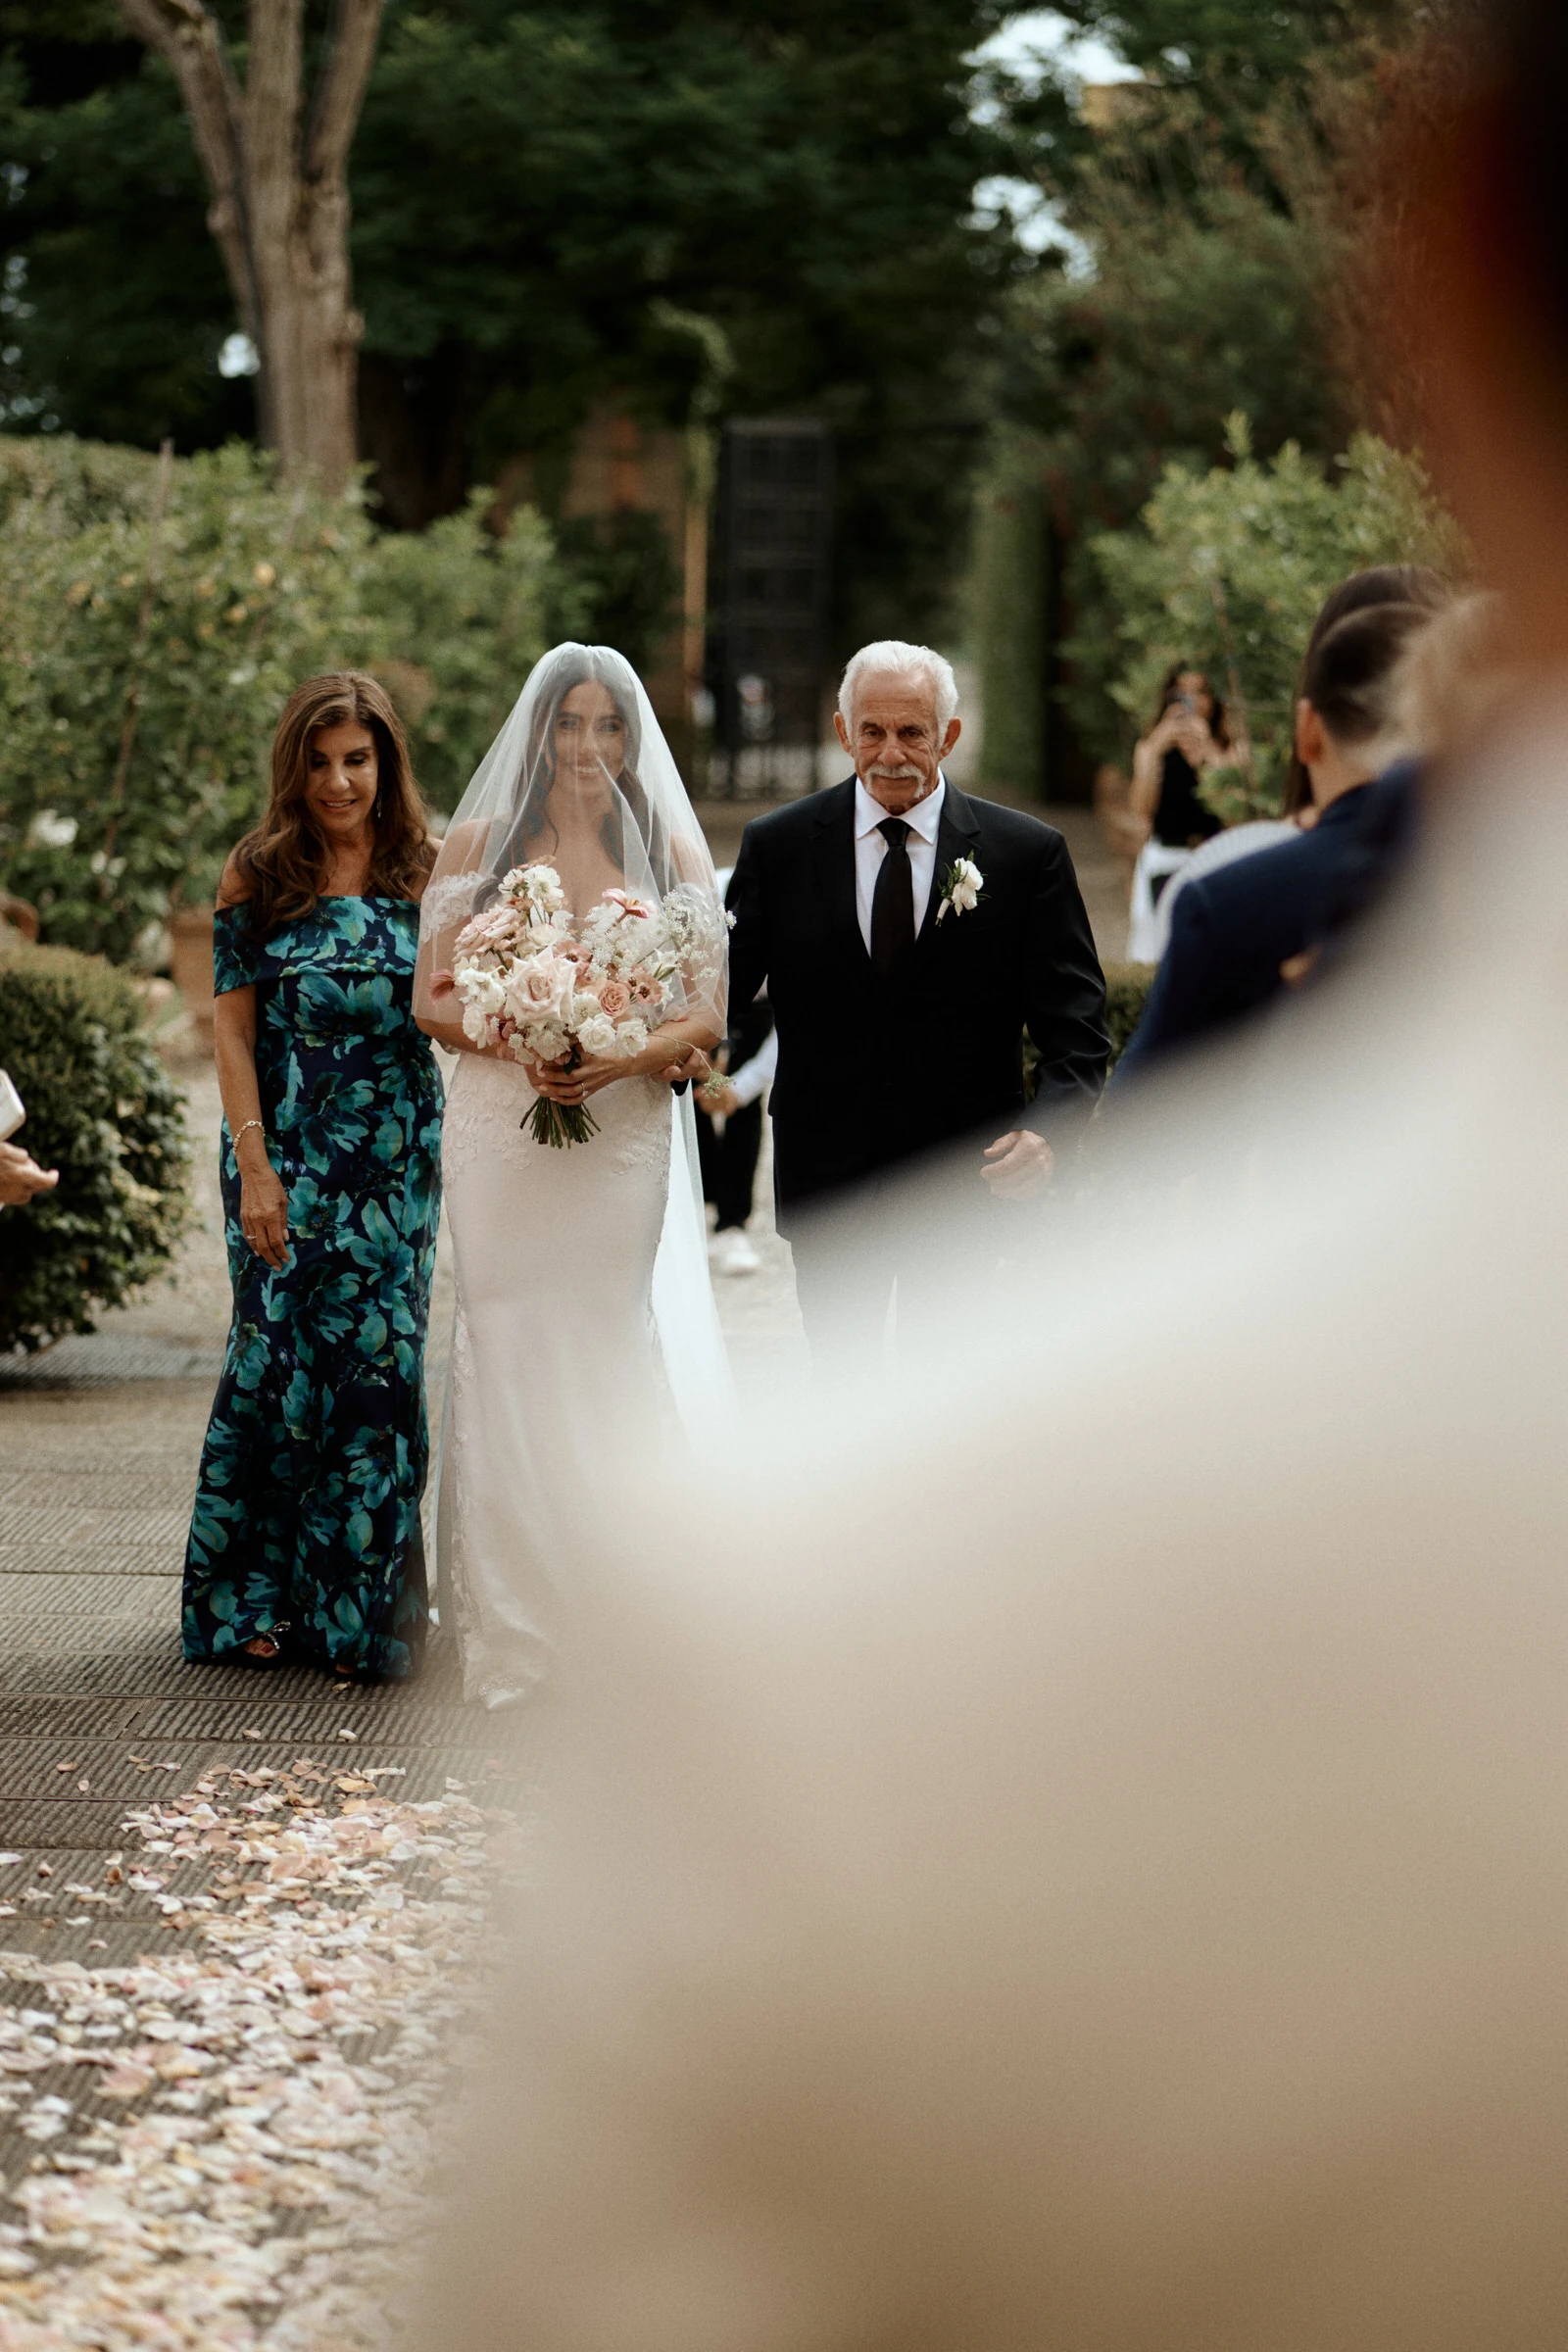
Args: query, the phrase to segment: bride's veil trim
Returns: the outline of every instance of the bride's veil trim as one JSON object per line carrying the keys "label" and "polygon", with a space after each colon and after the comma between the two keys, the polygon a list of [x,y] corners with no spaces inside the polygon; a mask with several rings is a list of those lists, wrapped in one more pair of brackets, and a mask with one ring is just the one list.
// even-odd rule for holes
{"label": "bride's veil trim", "polygon": [[[595,778],[609,807],[593,827],[597,848],[628,893],[661,903],[679,898],[690,911],[693,946],[676,989],[681,1014],[707,1014],[724,1031],[728,937],[714,867],[683,782],[644,688],[627,661],[612,648],[565,643],[542,657],[466,791],[448,829],[424,897],[414,997],[416,1014],[451,1018],[450,1001],[438,1004],[431,989],[432,973],[451,969],[456,940],[464,925],[496,896],[502,876],[514,865],[557,861],[564,812],[552,798],[571,787],[556,770],[557,720],[563,701],[579,684],[607,687],[625,726],[625,751],[620,773]],[[689,1095],[673,1102],[669,1196],[653,1280],[653,1309],[665,1375],[682,1420],[704,1446],[720,1437],[733,1419],[733,1392],[710,1276],[694,1111]]]}

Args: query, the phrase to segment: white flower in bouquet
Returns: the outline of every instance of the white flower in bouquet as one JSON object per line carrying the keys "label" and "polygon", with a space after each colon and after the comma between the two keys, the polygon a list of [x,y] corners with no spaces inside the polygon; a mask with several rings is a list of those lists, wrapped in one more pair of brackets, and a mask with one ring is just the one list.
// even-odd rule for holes
{"label": "white flower in bouquet", "polygon": [[575,1033],[578,1044],[585,1056],[599,1057],[615,1055],[618,1049],[618,1036],[615,1024],[607,1014],[598,1011],[575,1025]]}
{"label": "white flower in bouquet", "polygon": [[506,1006],[507,983],[504,973],[486,966],[475,965],[465,968],[458,976],[457,985],[466,1005],[484,1017],[498,1016]]}
{"label": "white flower in bouquet", "polygon": [[566,910],[566,898],[558,873],[549,863],[538,861],[521,867],[513,868],[503,877],[500,887],[502,897],[529,913],[547,917]]}
{"label": "white flower in bouquet", "polygon": [[497,1042],[493,1030],[493,1018],[472,1002],[466,1002],[462,1012],[462,1027],[469,1042],[478,1049]]}
{"label": "white flower in bouquet", "polygon": [[563,1062],[569,1054],[573,1042],[569,1033],[560,1023],[548,1022],[530,1026],[525,1038],[520,1036],[514,1042],[514,1058],[535,1060],[547,1063]]}
{"label": "white flower in bouquet", "polygon": [[497,1043],[496,1023],[505,1009],[506,984],[503,974],[484,965],[461,965],[454,983],[463,1004],[462,1022],[465,1033],[475,1047]]}

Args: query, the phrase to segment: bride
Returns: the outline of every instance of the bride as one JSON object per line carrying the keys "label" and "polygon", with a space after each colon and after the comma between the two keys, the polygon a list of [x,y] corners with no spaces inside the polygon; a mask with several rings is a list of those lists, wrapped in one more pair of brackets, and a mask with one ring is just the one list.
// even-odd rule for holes
{"label": "bride", "polygon": [[[727,1370],[710,1283],[692,1100],[667,1082],[701,1075],[724,1026],[725,924],[711,859],[646,694],[625,659],[608,648],[564,644],[542,658],[459,807],[424,897],[414,1003],[421,1029],[463,1057],[448,1088],[442,1174],[456,1256],[457,1301],[437,1502],[438,1573],[460,1633],[466,1695],[496,1708],[518,1700],[548,1673],[568,1599],[561,1582],[574,1505],[603,1471],[676,1409],[693,1434],[713,1435],[728,1403]],[[635,1059],[586,1059],[570,1072],[471,1046],[450,981],[457,935],[514,866],[552,865],[579,920],[612,888],[655,903],[684,898],[696,940],[672,1012]],[[590,1101],[599,1133],[567,1150],[540,1146],[523,1125],[540,1093],[564,1104]]]}

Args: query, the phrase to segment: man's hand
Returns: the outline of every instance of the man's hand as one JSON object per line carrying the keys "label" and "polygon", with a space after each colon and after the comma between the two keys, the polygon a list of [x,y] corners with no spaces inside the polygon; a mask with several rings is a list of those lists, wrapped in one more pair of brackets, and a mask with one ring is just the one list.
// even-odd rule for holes
{"label": "man's hand", "polygon": [[25,1150],[6,1142],[0,1142],[0,1205],[24,1205],[39,1194],[53,1189],[58,1182],[58,1172],[44,1170],[35,1163]]}
{"label": "man's hand", "polygon": [[1017,1200],[1033,1197],[1048,1184],[1054,1170],[1054,1154],[1051,1145],[1033,1131],[1019,1130],[1006,1133],[985,1151],[981,1176],[996,1197]]}
{"label": "man's hand", "polygon": [[710,1116],[731,1117],[741,1106],[735,1088],[727,1083],[710,1083],[701,1089],[698,1098],[701,1107]]}

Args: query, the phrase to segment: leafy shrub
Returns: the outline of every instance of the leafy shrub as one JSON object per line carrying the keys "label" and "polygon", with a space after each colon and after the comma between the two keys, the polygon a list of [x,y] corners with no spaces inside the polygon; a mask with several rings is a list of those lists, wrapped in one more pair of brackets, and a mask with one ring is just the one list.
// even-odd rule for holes
{"label": "leafy shrub", "polygon": [[187,1215],[184,1173],[188,1158],[180,1092],[163,1067],[142,1025],[139,1003],[130,984],[108,963],[64,950],[22,945],[0,956],[0,1063],[16,1082],[28,1113],[20,1137],[40,1164],[60,1170],[57,1190],[0,1217],[0,1348],[35,1348],[65,1332],[90,1330],[94,1308],[120,1304],[168,1261]]}
{"label": "leafy shrub", "polygon": [[240,444],[169,464],[135,452],[0,436],[0,874],[7,889],[38,906],[47,940],[127,958],[150,956],[171,905],[208,901],[228,848],[255,820],[266,795],[270,741],[281,704],[302,677],[346,665],[381,671],[404,708],[433,800],[451,806],[545,642],[545,601],[556,585],[546,526],[524,511],[502,542],[483,527],[483,497],[419,537],[373,532],[357,492],[332,502],[279,481],[270,460]]}
{"label": "leafy shrub", "polygon": [[1073,656],[1128,716],[1130,733],[1141,732],[1152,718],[1162,675],[1179,660],[1204,669],[1233,704],[1238,682],[1255,755],[1252,777],[1231,770],[1219,784],[1224,821],[1276,813],[1291,738],[1296,681],[1311,626],[1327,592],[1351,571],[1386,563],[1422,562],[1452,577],[1465,571],[1468,554],[1458,528],[1438,505],[1420,465],[1369,434],[1358,435],[1333,472],[1290,443],[1266,464],[1251,457],[1246,418],[1237,416],[1228,428],[1233,464],[1203,473],[1179,463],[1168,467],[1134,529],[1099,535],[1092,550],[1117,622],[1111,640],[1076,644]]}
{"label": "leafy shrub", "polygon": [[361,612],[358,579],[369,534],[357,511],[280,489],[268,469],[239,445],[161,467],[159,460],[65,447],[58,476],[40,466],[35,444],[0,443],[5,517],[0,543],[1,854],[9,889],[38,906],[47,939],[125,957],[174,901],[206,898],[227,849],[250,822],[265,783],[268,741],[280,704],[299,677],[329,662],[362,664],[375,645]]}
{"label": "leafy shrub", "polygon": [[1139,962],[1112,963],[1105,967],[1107,1022],[1111,1043],[1111,1067],[1119,1059],[1140,1020],[1157,966]]}

